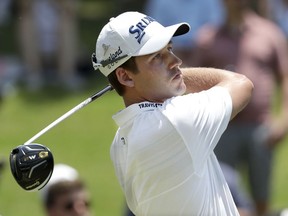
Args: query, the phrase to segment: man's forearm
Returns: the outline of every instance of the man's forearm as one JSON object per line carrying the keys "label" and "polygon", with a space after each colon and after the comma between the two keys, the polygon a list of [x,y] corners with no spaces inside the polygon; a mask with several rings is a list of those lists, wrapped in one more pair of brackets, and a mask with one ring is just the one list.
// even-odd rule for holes
{"label": "man's forearm", "polygon": [[198,92],[209,89],[214,86],[226,80],[230,76],[232,72],[224,70],[213,68],[200,68],[194,67],[196,68],[181,68],[181,70],[183,74],[184,81],[186,85],[187,88],[186,93],[191,93]]}
{"label": "man's forearm", "polygon": [[198,92],[209,89],[215,86],[220,86],[226,89],[229,93],[231,97],[233,105],[231,119],[238,113],[247,105],[251,98],[254,86],[252,82],[245,76],[240,74],[224,70],[212,68],[185,68],[187,69],[182,69],[184,81],[186,85],[186,93],[191,93]]}

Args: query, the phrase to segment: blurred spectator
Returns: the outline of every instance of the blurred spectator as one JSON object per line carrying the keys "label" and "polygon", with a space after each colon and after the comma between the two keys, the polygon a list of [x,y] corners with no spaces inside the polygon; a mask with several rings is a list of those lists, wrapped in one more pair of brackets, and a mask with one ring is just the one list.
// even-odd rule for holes
{"label": "blurred spectator", "polygon": [[[9,33],[7,34],[7,29],[10,29],[12,13],[12,0],[0,0],[0,35],[1,39],[0,48],[0,105],[6,95],[13,93],[14,88],[16,85],[19,75],[22,71],[21,63],[18,58],[12,55],[7,50],[7,44],[14,42]],[[7,41],[7,35],[8,35],[8,39],[12,40]]]}
{"label": "blurred spectator", "polygon": [[80,180],[78,172],[73,168],[67,165],[63,164],[58,164],[54,166],[54,170],[51,178],[47,185],[40,191],[43,204],[45,212],[47,216],[87,216],[91,215],[90,208],[90,201],[89,194],[82,180]]}
{"label": "blurred spectator", "polygon": [[81,86],[81,81],[77,75],[76,71],[77,55],[78,29],[77,24],[78,0],[18,0],[19,12],[19,31],[21,50],[26,69],[26,73],[24,77],[28,88],[32,90],[36,90],[47,84],[58,85],[71,90],[76,89]]}
{"label": "blurred spectator", "polygon": [[229,165],[222,162],[220,162],[220,165],[223,172],[225,178],[229,187],[235,203],[238,209],[240,216],[253,216],[255,215],[255,211],[252,200],[250,198],[246,193],[244,189],[241,184],[241,179],[239,175],[238,171]]}
{"label": "blurred spectator", "polygon": [[178,38],[173,39],[173,48],[178,57],[183,60],[183,66],[190,66],[190,61],[192,57],[192,53],[191,51],[194,46],[195,38],[200,27],[208,23],[213,25],[218,26],[223,23],[225,15],[223,9],[222,0],[159,0],[147,0],[147,4],[145,8],[146,14],[156,19],[165,26],[166,26],[181,22],[186,22],[190,24],[191,30],[186,34]]}
{"label": "blurred spectator", "polygon": [[1,0],[0,3],[0,26],[5,24],[9,18],[10,14],[9,15],[10,10],[11,0]]}
{"label": "blurred spectator", "polygon": [[126,11],[137,11],[142,12],[146,4],[146,2],[147,0],[136,1],[134,0],[114,0],[116,7],[115,6],[116,11],[114,11],[118,14],[122,13]]}
{"label": "blurred spectator", "polygon": [[[233,167],[245,166],[248,172],[249,184],[258,215],[263,215],[268,212],[270,196],[270,187],[273,151],[274,147],[283,140],[288,130],[288,53],[288,48],[285,36],[276,24],[265,18],[260,16],[253,11],[251,4],[256,2],[249,0],[223,0],[227,10],[227,19],[224,25],[219,28],[207,26],[200,30],[194,57],[193,62],[195,66],[201,66],[223,68],[243,74],[250,78],[254,84],[254,91],[252,99],[248,106],[232,121],[221,138],[215,150],[218,159],[228,164]],[[274,95],[277,86],[279,92],[281,101],[277,115],[274,114],[272,110]]]}
{"label": "blurred spectator", "polygon": [[277,23],[281,29],[282,29],[286,36],[287,39],[288,37],[288,0],[266,0],[268,3],[268,14],[273,21],[275,21],[276,25]]}

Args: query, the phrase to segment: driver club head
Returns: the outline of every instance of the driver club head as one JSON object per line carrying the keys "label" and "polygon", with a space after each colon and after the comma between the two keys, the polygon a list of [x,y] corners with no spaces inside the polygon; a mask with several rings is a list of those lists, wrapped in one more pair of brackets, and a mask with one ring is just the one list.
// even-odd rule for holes
{"label": "driver club head", "polygon": [[28,191],[34,191],[39,190],[45,186],[48,182],[53,172],[54,165],[54,161],[53,156],[50,150],[46,147],[40,144],[33,143],[29,144],[21,145],[12,150],[10,154],[10,165],[11,171],[17,183],[24,189]]}

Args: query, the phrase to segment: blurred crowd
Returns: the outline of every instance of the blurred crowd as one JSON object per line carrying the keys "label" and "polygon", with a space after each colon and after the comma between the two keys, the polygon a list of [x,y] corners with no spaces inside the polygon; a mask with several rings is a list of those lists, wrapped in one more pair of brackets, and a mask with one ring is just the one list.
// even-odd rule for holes
{"label": "blurred crowd", "polygon": [[[274,213],[270,207],[273,166],[273,153],[278,144],[282,143],[288,131],[288,16],[288,0],[147,0],[143,1],[123,0],[111,0],[115,8],[105,15],[105,21],[121,12],[129,10],[137,10],[151,16],[164,25],[169,25],[180,22],[188,22],[192,28],[190,33],[173,41],[174,51],[183,61],[184,66],[225,68],[238,73],[243,73],[253,81],[255,86],[253,99],[247,107],[228,127],[215,151],[222,164],[224,172],[241,215],[261,216],[276,215],[284,215],[285,211],[279,210]],[[6,43],[17,44],[17,53],[5,53],[0,48],[0,97],[4,97],[20,84],[29,91],[39,91],[45,87],[54,88],[62,88],[69,91],[80,91],[86,84],[88,79],[82,69],[93,71],[88,58],[85,66],[81,65],[83,45],[86,41],[81,41],[80,32],[84,31],[81,25],[81,15],[80,10],[85,1],[75,0],[0,0],[0,30],[14,22],[15,26],[16,41],[0,41]],[[274,95],[276,88],[280,96],[280,104],[277,113],[273,113]],[[247,185],[242,185],[243,176],[248,176]],[[89,47],[87,57],[94,51],[95,47]],[[90,35],[94,43],[98,35]],[[128,209],[126,215],[133,215]]]}
{"label": "blurred crowd", "polygon": [[59,163],[54,166],[53,173],[48,183],[40,192],[40,196],[43,209],[46,216],[91,216],[91,211],[90,207],[91,203],[90,199],[91,199],[90,194],[88,188],[76,169],[67,164]]}
{"label": "blurred crowd", "polygon": [[[78,41],[79,30],[78,27],[78,0],[63,0],[59,1],[53,0],[21,0],[17,1],[3,0],[0,5],[0,25],[11,24],[13,23],[15,35],[14,37],[15,41],[8,41],[6,43],[17,44],[17,53],[15,53],[18,61],[11,62],[10,58],[5,58],[1,52],[2,67],[1,76],[12,84],[16,79],[20,79],[28,90],[37,91],[46,85],[53,86],[60,86],[69,90],[76,90],[80,88],[82,83],[80,78],[77,73]],[[17,67],[13,67],[13,63],[17,64]],[[5,82],[3,88],[8,87]]]}

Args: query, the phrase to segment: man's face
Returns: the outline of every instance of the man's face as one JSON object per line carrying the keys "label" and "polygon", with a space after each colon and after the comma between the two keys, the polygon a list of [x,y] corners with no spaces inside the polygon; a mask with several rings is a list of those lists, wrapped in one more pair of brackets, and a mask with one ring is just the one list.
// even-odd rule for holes
{"label": "man's face", "polygon": [[184,94],[186,90],[186,86],[183,80],[182,74],[179,67],[183,62],[177,57],[176,57],[172,51],[172,43],[170,43],[158,52],[148,55],[136,57],[135,59],[139,72],[140,73],[130,75],[133,77],[135,90],[139,96],[141,101],[162,102],[171,97],[180,95]]}
{"label": "man's face", "polygon": [[74,191],[70,193],[64,194],[58,197],[55,201],[54,205],[49,209],[48,210],[48,215],[51,216],[89,216],[90,214],[89,206],[90,204],[89,202],[87,193],[84,191],[80,190],[78,191]]}

